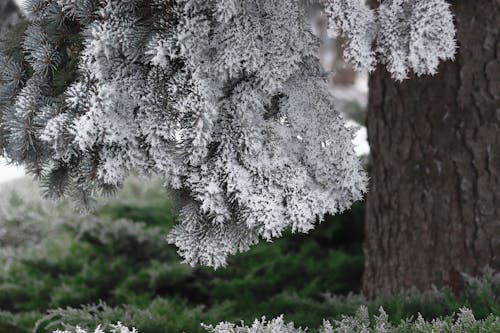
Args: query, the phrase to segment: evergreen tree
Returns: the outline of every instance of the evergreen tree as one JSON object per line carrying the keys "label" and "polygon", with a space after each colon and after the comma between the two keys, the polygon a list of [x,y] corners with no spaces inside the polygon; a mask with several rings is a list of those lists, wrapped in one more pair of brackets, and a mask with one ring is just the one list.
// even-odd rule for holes
{"label": "evergreen tree", "polygon": [[416,74],[435,73],[439,60],[451,58],[455,51],[454,28],[450,11],[444,0],[386,0],[376,12],[359,0],[290,0],[286,2],[266,0],[27,0],[26,5],[30,23],[22,32],[22,40],[16,45],[4,48],[0,63],[1,143],[3,154],[14,162],[23,164],[43,181],[49,194],[55,197],[69,195],[86,207],[96,193],[114,191],[133,169],[143,174],[159,173],[182,205],[178,225],[169,236],[187,263],[223,266],[229,254],[246,250],[260,239],[270,240],[289,228],[296,232],[308,232],[325,213],[338,213],[362,197],[366,187],[366,177],[352,147],[353,130],[346,127],[335,107],[317,57],[319,42],[312,32],[307,13],[311,8],[319,6],[326,9],[332,33],[342,33],[347,39],[346,58],[358,68],[374,69],[376,61],[384,63],[398,81],[405,78],[412,69]]}

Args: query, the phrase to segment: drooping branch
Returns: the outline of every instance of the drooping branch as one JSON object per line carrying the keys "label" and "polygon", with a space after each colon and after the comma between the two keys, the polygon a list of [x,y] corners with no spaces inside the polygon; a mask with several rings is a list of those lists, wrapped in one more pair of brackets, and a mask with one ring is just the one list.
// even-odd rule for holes
{"label": "drooping branch", "polygon": [[[87,204],[95,193],[113,191],[134,170],[144,174],[157,173],[163,176],[167,186],[191,196],[180,215],[179,224],[169,237],[189,264],[225,265],[227,255],[245,250],[260,239],[270,240],[288,229],[307,233],[325,213],[337,213],[349,208],[354,201],[361,199],[366,187],[366,177],[354,150],[351,132],[336,109],[317,56],[319,40],[313,33],[305,11],[306,0],[277,1],[273,0],[104,0],[27,0],[29,26],[23,30],[15,56],[3,54],[0,60],[0,141],[8,157],[36,172],[55,196],[70,195],[78,202]],[[377,16],[369,9],[353,5],[353,0],[327,0],[334,24],[351,40],[351,60],[364,64],[381,60],[392,66],[382,53],[370,48],[373,36],[380,37],[380,30],[366,31]],[[417,23],[425,22],[425,13],[441,14],[446,8],[436,0],[430,8],[418,0],[411,0],[420,15]],[[421,43],[409,50],[418,51],[405,66],[417,71],[429,44]],[[405,52],[408,47],[403,33],[389,53]],[[431,36],[442,35],[431,25]],[[436,63],[422,63],[430,68]]]}

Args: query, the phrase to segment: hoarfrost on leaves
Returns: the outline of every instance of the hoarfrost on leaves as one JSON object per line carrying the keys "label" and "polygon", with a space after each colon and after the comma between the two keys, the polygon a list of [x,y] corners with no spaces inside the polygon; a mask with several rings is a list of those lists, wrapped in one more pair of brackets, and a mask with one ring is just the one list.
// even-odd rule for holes
{"label": "hoarfrost on leaves", "polygon": [[327,0],[326,12],[329,18],[329,33],[334,36],[342,35],[349,41],[345,46],[344,56],[346,61],[353,64],[354,68],[358,70],[366,69],[371,70],[375,69],[376,59],[372,45],[376,37],[377,28],[375,12],[367,6],[365,2],[360,0]]}
{"label": "hoarfrost on leaves", "polygon": [[400,81],[406,79],[411,71],[418,75],[435,74],[441,61],[453,59],[456,51],[455,28],[449,4],[444,0],[388,0],[382,1],[377,9],[371,9],[364,0],[325,0],[330,23],[330,33],[335,36],[341,35],[347,39],[344,56],[347,61],[353,63],[355,69],[362,69],[373,70],[378,61],[385,64],[394,79]]}
{"label": "hoarfrost on leaves", "polygon": [[[462,307],[455,315],[444,318],[438,318],[428,322],[419,314],[416,320],[406,319],[395,325],[390,322],[388,316],[381,307],[378,315],[373,316],[373,325],[370,321],[370,316],[366,307],[362,306],[354,316],[345,316],[340,320],[330,321],[324,320],[322,325],[317,331],[321,333],[386,333],[409,332],[421,333],[442,332],[458,333],[471,332],[497,332],[500,328],[500,318],[492,315],[482,320],[476,320],[471,310]],[[297,327],[292,323],[287,323],[282,315],[269,321],[264,317],[259,320],[257,319],[249,326],[241,322],[239,325],[227,322],[221,322],[215,326],[201,324],[207,333],[305,333],[310,331],[306,328]],[[54,331],[54,333],[141,333],[134,328],[129,328],[119,323],[115,325],[110,325],[105,331],[100,324],[94,331],[85,330],[78,327],[72,329]]]}
{"label": "hoarfrost on leaves", "polygon": [[336,109],[318,58],[319,44],[307,15],[309,6],[323,6],[329,16],[332,32],[343,34],[347,39],[346,58],[358,68],[373,69],[378,61],[385,63],[396,79],[405,78],[411,69],[418,74],[434,73],[440,60],[450,58],[455,47],[453,22],[448,4],[442,0],[385,0],[378,10],[369,9],[362,0],[291,0],[286,3],[272,0],[126,0],[26,0],[29,23],[17,47],[3,48],[0,64],[0,145],[5,156],[26,166],[41,179],[56,198],[67,194],[86,207],[96,193],[112,193],[133,170],[145,175],[160,174],[182,206],[177,226],[168,237],[188,263],[224,266],[228,255],[246,250],[260,239],[271,240],[289,229],[298,232],[309,232],[324,214],[341,212],[361,198],[366,188],[366,177],[354,152],[352,141],[353,134]]}
{"label": "hoarfrost on leaves", "polygon": [[138,333],[138,331],[134,328],[130,328],[126,326],[125,326],[121,323],[119,321],[116,325],[110,324],[108,330],[103,330],[101,325],[99,325],[94,329],[96,330],[91,331],[83,329],[77,326],[74,330],[57,330],[52,333]]}
{"label": "hoarfrost on leaves", "polygon": [[201,325],[206,329],[208,333],[276,333],[304,333],[308,330],[300,328],[296,328],[293,323],[285,323],[283,315],[276,318],[268,321],[264,316],[261,320],[255,320],[251,326],[247,326],[243,323],[239,326],[231,323],[225,322],[220,323],[214,327],[210,325]]}
{"label": "hoarfrost on leaves", "polygon": [[[492,315],[483,320],[476,320],[471,310],[464,308],[460,309],[456,315],[451,317],[434,319],[431,322],[424,320],[420,313],[416,320],[406,319],[395,325],[390,322],[388,316],[383,308],[379,308],[379,315],[370,316],[366,306],[361,306],[354,316],[345,316],[340,320],[331,321],[324,320],[322,326],[317,330],[321,333],[378,333],[417,332],[421,333],[440,332],[460,333],[467,332],[492,332],[497,331],[500,326],[500,318]],[[202,325],[209,333],[304,333],[309,330],[295,327],[293,323],[286,323],[282,316],[270,320],[263,319],[257,320],[250,326],[241,323],[240,325],[224,322],[215,326],[207,325]],[[374,318],[372,324],[370,318]]]}

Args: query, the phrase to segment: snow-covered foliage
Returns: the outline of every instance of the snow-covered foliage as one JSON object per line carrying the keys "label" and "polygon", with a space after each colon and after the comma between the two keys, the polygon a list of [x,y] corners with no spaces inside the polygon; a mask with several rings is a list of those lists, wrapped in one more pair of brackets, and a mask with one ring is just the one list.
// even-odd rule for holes
{"label": "snow-covered foliage", "polygon": [[[500,318],[492,315],[483,320],[476,320],[473,314],[469,309],[463,308],[458,312],[455,320],[451,317],[440,319],[436,319],[430,322],[425,320],[420,314],[416,320],[406,320],[397,325],[392,324],[384,309],[380,308],[379,315],[374,316],[372,323],[366,307],[362,306],[354,316],[343,316],[342,320],[331,321],[324,320],[322,327],[319,330],[320,333],[395,333],[399,332],[414,333],[421,333],[444,332],[454,333],[475,332],[497,332],[500,328]],[[210,325],[202,325],[208,333],[305,333],[309,331],[305,328],[295,327],[293,323],[285,323],[283,316],[270,320],[263,318],[260,320],[255,320],[250,327],[242,323],[238,325],[232,323],[224,322],[220,323],[214,327]],[[131,329],[119,323],[116,325],[110,325],[109,333],[141,333],[134,329]],[[52,333],[104,333],[108,331],[103,331],[99,325],[94,331],[89,331],[79,328],[63,331],[57,330]]]}
{"label": "snow-covered foliage", "polygon": [[382,1],[377,9],[372,9],[362,0],[325,0],[330,23],[330,34],[335,35],[343,35],[347,40],[344,57],[347,61],[353,63],[355,69],[362,69],[373,70],[378,62],[384,63],[394,79],[399,80],[406,79],[411,71],[419,75],[436,74],[439,63],[443,60],[453,59],[456,51],[455,28],[449,4],[444,0],[388,0]]}
{"label": "snow-covered foliage", "polygon": [[202,326],[210,333],[279,333],[306,333],[308,329],[296,328],[293,323],[286,323],[283,316],[281,316],[276,318],[268,321],[264,316],[261,320],[255,320],[251,326],[248,326],[243,323],[239,326],[235,324],[227,322],[222,322],[215,326],[207,325]]}
{"label": "snow-covered foliage", "polygon": [[[69,195],[84,206],[88,206],[96,192],[111,192],[120,186],[133,169],[143,174],[159,173],[181,203],[179,224],[168,237],[188,263],[223,267],[228,255],[246,250],[260,239],[270,240],[289,228],[296,232],[309,232],[325,213],[335,214],[348,208],[355,201],[361,199],[366,187],[366,177],[355,154],[352,142],[353,133],[336,110],[317,56],[319,41],[313,33],[306,13],[308,7],[320,3],[312,0],[290,0],[285,3],[272,0],[83,0],[26,0],[29,22],[19,46],[3,50],[0,60],[0,146],[4,156],[27,167],[43,181],[50,194],[55,197]],[[371,49],[374,39],[379,41],[378,49],[386,49],[391,42],[377,35],[378,16],[360,2],[331,0],[326,4],[334,28],[350,37],[348,58],[360,67],[373,67],[378,52],[389,67],[401,67],[392,50],[386,53]],[[402,8],[419,9],[412,13],[413,22],[399,32],[410,42],[394,45],[398,52],[407,47],[407,66],[422,74],[437,64],[426,54],[442,50],[436,57],[445,59],[447,48],[439,39],[449,30],[436,30],[434,18],[446,23],[448,6],[440,0],[429,6],[417,0],[401,3]]]}
{"label": "snow-covered foliage", "polygon": [[103,330],[100,325],[96,327],[94,331],[88,331],[78,327],[73,330],[57,330],[52,333],[138,333],[138,331],[134,328],[130,328],[126,326],[119,322],[115,325],[109,325],[109,330]]}
{"label": "snow-covered foliage", "polygon": [[[371,322],[367,307],[361,306],[354,316],[345,316],[340,320],[331,321],[324,320],[323,325],[319,330],[320,333],[394,333],[398,332],[417,333],[446,332],[454,333],[471,332],[492,332],[500,328],[500,317],[491,316],[484,320],[475,320],[473,313],[469,309],[463,308],[458,312],[455,321],[451,317],[443,319],[436,319],[431,322],[427,321],[420,315],[415,321],[409,320],[402,321],[399,325],[392,324],[383,308],[380,308],[379,315],[374,316]],[[296,328],[293,323],[285,323],[283,316],[271,320],[267,321],[264,317],[261,321],[257,320],[251,326],[247,326],[242,323],[240,326],[230,323],[221,323],[216,326],[204,326],[209,333],[305,333],[308,329]]]}

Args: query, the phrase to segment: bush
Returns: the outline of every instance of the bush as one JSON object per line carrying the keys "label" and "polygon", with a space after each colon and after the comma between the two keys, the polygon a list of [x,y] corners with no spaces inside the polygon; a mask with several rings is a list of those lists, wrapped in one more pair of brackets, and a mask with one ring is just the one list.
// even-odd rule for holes
{"label": "bush", "polygon": [[[217,317],[222,316],[223,307],[205,312],[203,306],[191,306],[183,301],[172,299],[157,299],[145,308],[141,309],[132,306],[112,307],[102,304],[85,306],[79,309],[71,308],[63,310],[51,310],[47,316],[39,321],[33,332],[36,333],[47,332],[51,332],[57,329],[63,328],[67,330],[74,330],[77,326],[88,330],[96,328],[96,323],[102,324],[103,329],[114,323],[120,322],[127,326],[140,328],[140,333],[183,332],[190,332],[194,333],[203,331],[199,323],[207,320],[211,322],[215,321]],[[212,313],[217,315],[211,318]]]}
{"label": "bush", "polygon": [[[419,315],[416,320],[406,319],[395,325],[389,322],[387,313],[381,307],[378,315],[370,317],[366,307],[361,307],[354,316],[345,316],[340,320],[331,322],[325,320],[318,331],[322,333],[429,333],[440,332],[447,333],[482,332],[487,333],[500,331],[500,317],[490,316],[483,320],[476,320],[472,312],[464,307],[455,315],[442,319],[437,319],[429,322]],[[305,333],[309,330],[300,327],[296,328],[293,323],[285,323],[283,315],[267,322],[265,317],[260,320],[255,320],[251,326],[246,326],[243,322],[240,326],[226,322],[219,323],[215,327],[210,325],[201,325],[209,333]],[[94,333],[104,333],[101,328],[108,328],[110,333],[125,333],[148,332],[126,327],[119,321],[117,325],[106,323],[97,325]],[[52,333],[91,333],[92,330],[83,330],[80,326],[66,325],[65,331],[57,330]],[[157,328],[156,332],[168,332],[167,327],[171,326],[167,320],[163,326]]]}
{"label": "bush", "polygon": [[[215,324],[221,321],[238,321],[242,319],[247,322],[266,314],[270,317],[276,317],[285,312],[287,319],[303,327],[318,327],[324,318],[333,323],[341,321],[346,317],[358,318],[360,307],[372,319],[380,315],[379,308],[385,308],[387,323],[393,326],[404,327],[407,318],[420,318],[429,322],[441,318],[445,321],[463,308],[465,304],[470,304],[470,312],[479,320],[490,320],[495,317],[500,317],[499,304],[500,293],[484,294],[484,290],[497,290],[500,285],[500,278],[486,271],[486,277],[467,282],[464,294],[459,297],[454,296],[449,290],[437,290],[421,293],[414,291],[405,293],[398,296],[372,301],[368,301],[359,295],[333,296],[326,295],[324,299],[316,300],[287,293],[275,295],[259,306],[250,305],[245,311],[234,306],[236,301],[216,304],[209,307],[195,306],[184,300],[173,298],[158,298],[146,306],[142,307],[129,305],[112,307],[102,303],[98,305],[53,310],[40,321],[36,333],[47,333],[60,327],[74,328],[78,325],[87,329],[93,329],[96,323],[106,324],[115,323],[119,321],[144,333],[183,332],[201,332],[200,323]],[[485,304],[491,305],[485,309]]]}
{"label": "bush", "polygon": [[[361,306],[354,316],[345,316],[340,320],[331,322],[325,320],[318,331],[322,333],[431,333],[438,332],[449,333],[482,332],[486,333],[493,332],[498,332],[500,329],[500,317],[490,316],[483,320],[476,320],[472,312],[465,308],[460,309],[454,321],[452,316],[442,319],[436,319],[431,322],[425,321],[421,315],[414,322],[410,319],[404,320],[395,326],[388,320],[388,316],[382,307],[377,315],[369,317],[368,308]],[[255,320],[252,326],[245,326],[243,322],[240,326],[226,322],[218,324],[217,326],[204,326],[209,333],[305,333],[308,329],[296,328],[293,323],[286,324],[282,316],[267,322],[264,317],[261,321]]]}
{"label": "bush", "polygon": [[[359,292],[363,267],[362,245],[364,204],[356,204],[351,211],[341,216],[331,217],[309,235],[291,234],[272,243],[261,243],[248,252],[232,257],[227,268],[216,271],[205,268],[193,268],[181,263],[175,248],[165,242],[165,236],[174,224],[175,214],[169,198],[159,182],[130,179],[116,198],[103,198],[98,201],[95,212],[85,216],[74,214],[65,202],[47,204],[34,196],[3,196],[0,228],[30,240],[9,245],[12,251],[0,251],[0,331],[29,333],[39,319],[38,332],[50,332],[60,327],[61,323],[85,324],[87,329],[94,329],[93,323],[115,323],[119,321],[138,328],[142,332],[201,332],[200,322],[215,324],[221,321],[249,321],[262,316],[276,317],[282,314],[300,326],[318,327],[323,319],[340,320],[343,315],[354,316],[360,306],[365,305],[372,316],[382,306],[386,309],[391,323],[395,324],[408,317],[420,314],[427,320],[448,316],[465,306],[471,309],[478,319],[485,319],[490,314],[500,315],[500,278],[487,271],[482,279],[466,278],[466,287],[462,295],[456,296],[447,290],[420,293],[412,291],[390,298],[370,302],[355,294]],[[33,237],[28,237],[33,229]]]}
{"label": "bush", "polygon": [[[0,256],[0,310],[4,311],[3,319],[10,316],[9,321],[27,331],[48,310],[104,302],[111,308],[129,305],[129,309],[146,310],[155,299],[167,300],[178,299],[189,307],[205,306],[204,313],[225,304],[232,304],[218,320],[246,317],[253,319],[263,306],[277,314],[294,310],[286,303],[287,293],[317,301],[325,291],[345,294],[359,289],[363,265],[360,242],[363,235],[356,237],[357,245],[340,242],[343,233],[351,235],[353,226],[362,226],[362,219],[355,220],[347,215],[335,218],[339,220],[323,225],[309,236],[292,234],[273,243],[259,244],[251,252],[235,256],[227,269],[216,271],[204,268],[193,268],[181,263],[174,247],[166,243],[165,236],[174,224],[175,214],[169,198],[159,182],[153,180],[146,182],[131,178],[114,198],[102,198],[98,201],[95,212],[89,215],[74,214],[66,202],[48,203],[34,195],[21,199],[15,210],[20,213],[18,220],[22,230],[28,230],[34,225],[44,226],[43,232],[35,231],[36,240],[17,245],[16,256]],[[7,202],[3,207],[10,211],[12,203]],[[19,226],[12,225],[11,232],[18,232]],[[0,225],[6,225],[8,220],[0,218]],[[36,193],[27,187],[23,192]],[[364,208],[358,205],[358,212]],[[22,317],[29,312],[28,318]]]}
{"label": "bush", "polygon": [[19,249],[28,248],[35,245],[55,231],[56,223],[62,220],[68,207],[66,203],[61,202],[57,204],[53,202],[42,199],[40,193],[35,185],[26,179],[22,179],[12,183],[2,184],[0,191],[0,257],[4,259],[8,257],[13,257],[17,254]]}

